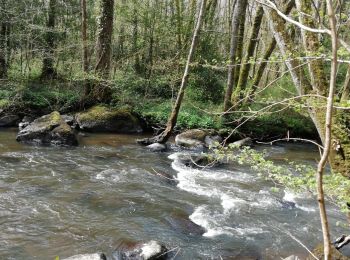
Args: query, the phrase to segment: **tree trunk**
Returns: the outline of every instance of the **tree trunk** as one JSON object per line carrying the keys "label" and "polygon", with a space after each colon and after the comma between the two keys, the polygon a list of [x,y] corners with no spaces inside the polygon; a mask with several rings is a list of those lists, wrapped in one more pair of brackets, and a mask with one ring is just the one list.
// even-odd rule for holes
{"label": "tree trunk", "polygon": [[263,8],[259,5],[256,12],[253,23],[249,40],[248,46],[246,50],[246,53],[241,66],[239,78],[235,91],[237,96],[241,98],[243,93],[240,92],[244,90],[244,86],[247,85],[247,82],[251,65],[250,60],[253,56],[257,41],[258,41],[258,36],[263,16]]}
{"label": "tree trunk", "polygon": [[50,0],[49,3],[48,18],[47,25],[46,42],[45,50],[44,54],[43,63],[42,74],[42,78],[51,78],[56,76],[56,71],[54,68],[54,58],[55,38],[55,34],[54,29],[55,31],[56,10],[57,4],[57,0]]}
{"label": "tree trunk", "polygon": [[176,14],[176,24],[177,40],[177,44],[178,52],[181,52],[182,46],[182,12],[182,8],[180,0],[175,0]]}
{"label": "tree trunk", "polygon": [[111,45],[113,29],[114,5],[114,0],[101,0],[101,13],[99,19],[97,40],[96,47],[96,54],[97,52],[96,59],[97,59],[95,67],[95,71],[103,77],[108,78],[110,70],[111,54]]}
{"label": "tree trunk", "polygon": [[205,14],[206,0],[202,0],[202,1],[198,18],[196,28],[195,28],[189,53],[187,59],[186,65],[181,84],[177,97],[175,104],[173,108],[170,116],[167,123],[166,129],[159,135],[155,137],[139,140],[139,143],[145,144],[156,143],[165,143],[170,138],[172,131],[176,124],[182,101],[184,97],[185,91],[188,81],[189,76],[190,66],[193,60],[196,48],[198,44],[200,32]]}
{"label": "tree trunk", "polygon": [[137,74],[141,74],[141,69],[138,46],[138,18],[137,5],[137,1],[134,0],[133,3],[133,18],[132,25],[133,23],[132,36],[132,51],[135,58],[134,59],[134,69]]}
{"label": "tree trunk", "polygon": [[349,63],[347,71],[346,78],[343,85],[343,91],[341,97],[341,102],[345,102],[349,99],[350,85],[350,65]]}
{"label": "tree trunk", "polygon": [[7,70],[6,51],[6,25],[5,21],[1,21],[0,26],[0,79],[4,79],[7,78]]}
{"label": "tree trunk", "polygon": [[244,10],[246,10],[247,2],[247,0],[237,0],[236,6],[233,8],[234,12],[232,16],[231,34],[229,64],[228,69],[227,86],[224,101],[224,112],[226,112],[230,109],[231,105],[231,97],[233,92],[234,82],[234,73],[235,69],[234,67],[237,48],[238,42],[238,36],[237,38],[239,26],[243,15]]}
{"label": "tree trunk", "polygon": [[[269,62],[267,62],[272,54],[276,47],[276,41],[274,37],[273,37],[270,42],[264,53],[262,60],[257,69],[252,81],[251,85],[250,90],[248,90],[246,94],[245,105],[247,101],[252,99],[250,98],[256,91],[259,85],[264,72],[268,63]],[[283,12],[288,15],[290,13],[294,6],[294,0],[290,0],[283,9]]]}
{"label": "tree trunk", "polygon": [[88,66],[89,68],[88,59],[88,49],[87,30],[87,9],[86,0],[81,0],[81,11],[82,15],[81,20],[81,25],[82,43],[82,49],[83,47],[82,53],[83,72],[88,72]]}

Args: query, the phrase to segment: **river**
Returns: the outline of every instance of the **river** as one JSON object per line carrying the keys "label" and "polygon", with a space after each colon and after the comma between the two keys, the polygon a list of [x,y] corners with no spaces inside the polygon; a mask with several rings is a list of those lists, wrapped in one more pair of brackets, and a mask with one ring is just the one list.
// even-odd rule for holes
{"label": "river", "polygon": [[[15,142],[16,129],[0,130],[0,259],[53,259],[57,256],[62,258],[81,253],[92,253],[100,251],[110,254],[113,249],[121,245],[139,241],[157,240],[166,244],[168,248],[178,251],[177,259],[278,259],[294,254],[304,257],[308,254],[295,238],[311,249],[320,242],[321,230],[315,197],[308,194],[299,195],[282,189],[276,193],[272,191],[273,183],[260,178],[247,166],[227,165],[211,169],[199,170],[188,168],[178,160],[179,151],[174,150],[164,153],[153,153],[134,143],[137,136],[104,134],[87,134],[79,137],[81,146],[70,148],[28,146]],[[284,158],[298,162],[315,163],[319,152],[310,145],[300,144],[276,146],[266,146],[269,156],[278,163]],[[345,223],[345,216],[330,204],[328,208],[332,237],[348,232],[336,222]],[[177,178],[177,183],[159,175]],[[204,229],[204,234],[200,233],[200,227]]]}

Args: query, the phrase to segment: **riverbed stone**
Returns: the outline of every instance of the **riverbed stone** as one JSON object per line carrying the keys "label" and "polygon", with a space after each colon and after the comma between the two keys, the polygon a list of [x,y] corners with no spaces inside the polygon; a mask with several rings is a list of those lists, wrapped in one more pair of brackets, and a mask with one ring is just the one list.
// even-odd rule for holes
{"label": "riverbed stone", "polygon": [[92,254],[81,254],[73,256],[63,259],[64,260],[107,260],[105,254],[101,253],[96,253]]}
{"label": "riverbed stone", "polygon": [[220,141],[220,137],[214,133],[216,132],[212,130],[192,129],[179,134],[175,137],[175,141],[176,145],[185,147],[190,148],[201,148],[210,146],[215,140]]}
{"label": "riverbed stone", "polygon": [[183,213],[174,213],[164,219],[168,222],[168,223],[172,229],[173,229],[184,234],[194,236],[202,236],[206,231],[204,228],[195,223],[189,219],[189,216]]}
{"label": "riverbed stone", "polygon": [[167,150],[167,148],[166,144],[156,143],[152,144],[151,144],[147,146],[148,149],[153,152],[163,152]]}
{"label": "riverbed stone", "polygon": [[80,129],[84,131],[93,132],[102,132],[125,133],[139,133],[143,131],[141,125],[140,120],[134,115],[130,111],[123,109],[115,109],[109,108],[105,106],[98,105],[93,107],[86,111],[78,113],[76,116],[76,121]]}
{"label": "riverbed stone", "polygon": [[58,112],[56,110],[50,114],[41,117],[37,119],[32,122],[18,133],[16,140],[20,142],[33,143],[42,144],[49,145],[47,144],[56,145],[77,145],[78,143],[77,139],[71,127],[66,123]]}
{"label": "riverbed stone", "polygon": [[156,241],[152,240],[146,243],[144,243],[138,244],[132,248],[124,250],[123,249],[119,249],[113,252],[112,257],[113,260],[156,260],[154,259],[160,260],[164,260],[169,259],[168,252],[167,248],[162,244]]}

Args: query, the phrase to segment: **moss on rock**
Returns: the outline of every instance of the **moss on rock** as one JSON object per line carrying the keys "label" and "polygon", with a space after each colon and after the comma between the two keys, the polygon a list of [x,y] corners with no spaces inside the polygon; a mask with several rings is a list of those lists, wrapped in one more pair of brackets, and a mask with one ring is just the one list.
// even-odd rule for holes
{"label": "moss on rock", "polygon": [[76,120],[81,130],[93,132],[104,132],[127,133],[131,133],[142,132],[141,125],[139,119],[135,116],[129,111],[124,109],[113,109],[103,106],[98,105],[93,107],[86,111],[76,114]]}

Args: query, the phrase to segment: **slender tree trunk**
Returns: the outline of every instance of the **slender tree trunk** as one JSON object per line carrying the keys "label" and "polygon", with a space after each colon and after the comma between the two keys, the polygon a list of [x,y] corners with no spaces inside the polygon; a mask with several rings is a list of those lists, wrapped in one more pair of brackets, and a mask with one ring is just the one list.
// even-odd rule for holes
{"label": "slender tree trunk", "polygon": [[345,102],[349,99],[350,85],[350,65],[349,63],[347,71],[346,78],[343,85],[343,91],[341,97],[341,102]]}
{"label": "slender tree trunk", "polygon": [[240,21],[246,8],[247,4],[247,0],[237,0],[236,6],[233,8],[234,12],[232,16],[231,34],[230,47],[229,64],[228,69],[227,86],[224,101],[224,112],[227,112],[230,108],[232,104],[231,103],[231,97],[233,92],[234,82],[234,73],[235,69],[234,67],[237,48],[238,42],[238,38],[237,36],[240,23]]}
{"label": "slender tree trunk", "polygon": [[86,0],[81,0],[81,11],[82,15],[81,20],[81,25],[82,43],[82,55],[83,71],[86,72],[88,71],[89,64],[88,63],[88,48],[87,29],[87,9]]}
{"label": "slender tree trunk", "polygon": [[[276,41],[274,37],[273,37],[270,42],[263,55],[263,56],[262,60],[257,69],[255,74],[254,75],[251,85],[250,90],[248,90],[246,96],[245,103],[246,105],[248,101],[252,99],[250,98],[256,91],[260,83],[260,82],[265,70],[268,63],[267,61],[269,60],[272,54],[276,47]],[[288,15],[290,13],[294,6],[294,0],[290,0],[283,9],[283,12]]]}
{"label": "slender tree trunk", "polygon": [[258,41],[258,36],[263,16],[263,10],[262,6],[259,5],[257,8],[252,27],[248,45],[245,56],[242,63],[238,82],[236,88],[235,92],[238,94],[235,94],[241,98],[243,93],[240,92],[244,90],[244,86],[247,85],[247,82],[251,65],[249,60],[253,57],[255,48]]}
{"label": "slender tree trunk", "polygon": [[[125,45],[124,47],[125,41],[125,27],[124,23],[121,23],[118,38],[117,52],[115,56],[116,56],[116,60],[119,61],[124,55],[124,51]],[[123,10],[125,6],[126,8],[126,0],[122,0],[121,2],[122,8]]]}
{"label": "slender tree trunk", "polygon": [[188,55],[184,73],[182,79],[181,85],[178,93],[176,101],[169,118],[167,124],[166,129],[159,135],[153,138],[140,140],[139,143],[147,144],[156,142],[161,143],[165,143],[170,138],[172,131],[176,124],[182,101],[184,97],[185,91],[188,81],[190,69],[190,64],[192,63],[197,45],[199,40],[200,32],[203,22],[205,15],[206,0],[202,0],[202,1],[198,18],[197,23],[192,40],[192,42],[189,53]]}
{"label": "slender tree trunk", "polygon": [[329,22],[331,31],[332,45],[332,56],[331,71],[330,84],[326,110],[325,129],[324,148],[322,156],[317,168],[317,182],[318,200],[322,229],[324,244],[324,254],[325,260],[331,259],[331,247],[330,234],[327,216],[324,196],[323,183],[323,179],[324,169],[328,159],[331,150],[332,128],[332,123],[333,107],[334,97],[336,86],[337,69],[338,63],[337,59],[338,43],[337,28],[335,14],[333,9],[333,5],[332,0],[327,0],[327,9],[329,18]]}
{"label": "slender tree trunk", "polygon": [[101,0],[101,13],[99,19],[97,40],[96,47],[96,54],[97,52],[96,59],[97,59],[95,67],[95,71],[103,77],[108,78],[110,70],[111,54],[111,45],[113,29],[114,9],[114,0]]}
{"label": "slender tree trunk", "polygon": [[42,74],[42,78],[51,78],[55,76],[56,76],[56,71],[54,68],[54,58],[55,38],[55,34],[54,29],[55,31],[56,12],[57,4],[57,0],[50,0],[49,2],[48,19],[47,23],[46,44],[46,49],[44,53],[43,63]]}
{"label": "slender tree trunk", "polygon": [[182,46],[182,23],[183,25],[182,18],[182,9],[181,0],[175,0],[176,14],[176,19],[177,43],[178,52],[181,52]]}
{"label": "slender tree trunk", "polygon": [[133,23],[132,42],[132,51],[135,58],[134,59],[134,68],[136,73],[139,74],[141,73],[141,69],[138,46],[138,18],[137,5],[137,1],[134,0],[133,3],[133,19],[132,23]]}
{"label": "slender tree trunk", "polygon": [[0,28],[0,79],[4,79],[7,78],[7,70],[6,51],[6,25],[5,21],[1,21]]}
{"label": "slender tree trunk", "polygon": [[238,83],[240,73],[242,60],[244,47],[245,28],[246,20],[246,16],[247,12],[246,10],[248,6],[248,0],[244,10],[242,13],[242,16],[240,20],[239,30],[237,44],[236,55],[235,60],[235,64],[233,76],[233,80],[234,92],[232,96],[231,97],[231,104],[232,104],[236,103],[237,97],[236,87]]}

